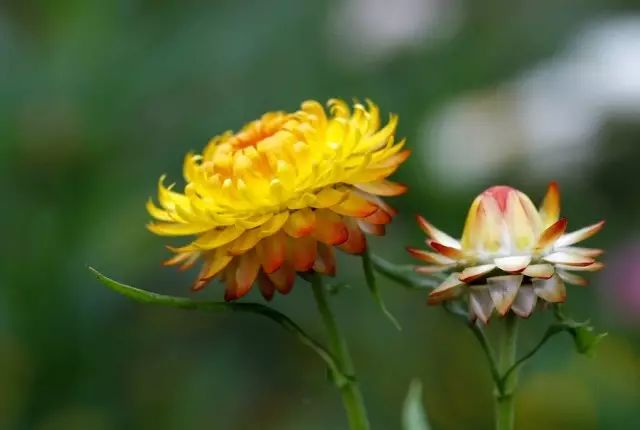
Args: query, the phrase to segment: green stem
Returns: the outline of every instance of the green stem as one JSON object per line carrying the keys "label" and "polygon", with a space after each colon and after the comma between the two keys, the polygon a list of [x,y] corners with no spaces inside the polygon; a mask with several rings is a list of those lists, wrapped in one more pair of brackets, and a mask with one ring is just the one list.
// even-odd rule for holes
{"label": "green stem", "polygon": [[513,367],[516,361],[517,329],[517,324],[518,320],[516,315],[511,312],[505,317],[505,323],[499,347],[499,370],[503,375],[507,375],[502,382],[502,390],[496,386],[495,400],[496,412],[496,430],[514,430],[515,414],[514,394],[517,383],[518,373],[516,369],[509,372]]}
{"label": "green stem", "polygon": [[496,395],[502,395],[504,391],[503,380],[500,374],[494,353],[483,329],[479,324],[473,321],[470,325],[471,330],[478,340],[487,358],[490,368],[490,372],[496,388]]}
{"label": "green stem", "polygon": [[[331,310],[327,298],[327,294],[321,276],[315,273],[310,276],[312,288],[317,307],[328,335],[329,339],[330,347],[343,373],[350,375],[354,375],[354,366],[345,340],[341,334],[334,316]],[[342,396],[343,404],[347,414],[350,430],[368,430],[370,428],[361,392],[355,379],[350,379],[338,385],[340,391]]]}

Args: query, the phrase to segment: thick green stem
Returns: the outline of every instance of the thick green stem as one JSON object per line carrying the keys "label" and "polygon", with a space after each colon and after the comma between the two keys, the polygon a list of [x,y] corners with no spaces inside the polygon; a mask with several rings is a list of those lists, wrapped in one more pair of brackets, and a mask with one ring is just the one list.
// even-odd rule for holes
{"label": "thick green stem", "polygon": [[511,370],[516,361],[517,329],[517,324],[518,320],[516,315],[511,312],[505,317],[505,323],[499,347],[499,369],[502,374],[507,376],[503,383],[502,390],[496,387],[495,397],[496,415],[496,430],[514,430],[515,412],[514,396],[517,383],[518,374],[517,370],[511,372],[507,375],[507,371]]}
{"label": "thick green stem", "polygon": [[[317,307],[328,335],[331,351],[335,356],[338,363],[343,373],[355,377],[353,362],[345,340],[341,334],[334,316],[330,308],[327,298],[327,294],[320,275],[314,273],[311,277],[311,283]],[[343,404],[346,411],[350,430],[369,430],[369,423],[361,392],[355,379],[345,381],[338,386],[341,393]]]}

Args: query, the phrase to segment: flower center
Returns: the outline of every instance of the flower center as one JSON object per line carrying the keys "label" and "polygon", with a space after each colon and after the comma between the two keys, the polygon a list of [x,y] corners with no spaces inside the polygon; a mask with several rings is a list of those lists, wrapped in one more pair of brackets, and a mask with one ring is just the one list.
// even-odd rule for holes
{"label": "flower center", "polygon": [[272,136],[282,129],[282,127],[288,119],[287,115],[280,113],[274,113],[272,117],[259,119],[248,124],[239,132],[232,136],[228,142],[234,150],[241,150],[250,147],[255,147],[259,142]]}

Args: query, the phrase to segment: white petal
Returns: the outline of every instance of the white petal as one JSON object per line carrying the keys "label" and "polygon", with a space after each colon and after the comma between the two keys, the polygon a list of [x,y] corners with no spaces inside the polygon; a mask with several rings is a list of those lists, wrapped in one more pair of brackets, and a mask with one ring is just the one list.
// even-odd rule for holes
{"label": "white petal", "polygon": [[465,284],[459,278],[460,273],[455,272],[455,273],[450,274],[448,278],[444,281],[436,288],[429,294],[429,304],[436,304],[448,298],[448,294],[454,292],[452,290]]}
{"label": "white petal", "polygon": [[555,303],[564,302],[566,297],[566,289],[562,280],[559,277],[555,276],[547,280],[541,279],[533,279],[532,282],[534,290],[537,296],[548,302]]}
{"label": "white petal", "polygon": [[515,298],[524,277],[521,275],[510,275],[506,276],[491,277],[487,279],[490,295],[496,309],[501,315],[505,315],[510,308]]}
{"label": "white petal", "polygon": [[541,278],[548,279],[552,277],[555,271],[553,265],[549,264],[536,264],[530,265],[522,272],[523,275],[528,276],[534,278]]}
{"label": "white petal", "polygon": [[475,319],[475,317],[479,318],[482,322],[486,324],[490,317],[494,307],[493,302],[486,286],[476,286],[470,287],[469,302],[469,312],[471,317]]}
{"label": "white petal", "polygon": [[601,270],[604,266],[604,264],[600,262],[595,262],[586,266],[574,266],[561,264],[557,264],[556,267],[559,269],[567,270],[572,271],[584,271],[593,272]]}
{"label": "white petal", "polygon": [[604,225],[604,221],[591,225],[570,233],[562,235],[555,243],[556,248],[572,245],[576,243],[584,240],[592,236],[602,229]]}
{"label": "white petal", "polygon": [[528,286],[521,286],[518,291],[518,293],[511,307],[514,313],[521,317],[526,318],[530,316],[534,309],[537,301],[537,297],[532,287]]}
{"label": "white petal", "polygon": [[565,252],[573,254],[582,256],[595,258],[603,254],[605,252],[601,249],[594,248],[574,247],[563,247],[564,248],[555,249],[560,252]]}
{"label": "white petal", "polygon": [[493,264],[485,264],[487,265],[482,265],[465,268],[460,275],[460,280],[466,283],[468,283],[481,277],[489,273],[497,267]]}
{"label": "white petal", "polygon": [[593,258],[562,252],[555,252],[544,257],[543,256],[543,260],[555,264],[563,264],[573,266],[588,266],[595,262]]}
{"label": "white petal", "polygon": [[525,269],[529,265],[531,261],[531,256],[511,256],[507,257],[494,258],[494,262],[497,267],[506,272],[513,273],[519,273]]}
{"label": "white petal", "polygon": [[459,241],[453,238],[447,234],[436,228],[424,218],[422,216],[418,215],[417,219],[418,223],[421,228],[429,237],[446,246],[454,248],[461,249],[461,245]]}
{"label": "white petal", "polygon": [[565,282],[574,285],[583,286],[588,286],[588,281],[584,278],[578,275],[562,270],[558,270],[558,276]]}

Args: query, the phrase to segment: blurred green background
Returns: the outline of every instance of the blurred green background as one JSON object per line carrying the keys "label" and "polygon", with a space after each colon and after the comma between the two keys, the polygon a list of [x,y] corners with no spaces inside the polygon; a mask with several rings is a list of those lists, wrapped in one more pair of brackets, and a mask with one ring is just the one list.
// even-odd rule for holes
{"label": "blurred green background", "polygon": [[[606,217],[608,225],[588,244],[606,248],[607,269],[586,289],[570,288],[568,309],[575,318],[591,318],[598,328],[610,332],[593,360],[575,354],[568,336],[558,336],[523,370],[518,401],[517,429],[639,429],[640,423],[640,193],[637,173],[640,160],[640,6],[633,0],[478,1],[448,0],[238,1],[1,1],[0,6],[0,226],[0,430],[123,429],[325,430],[346,428],[343,411],[321,361],[270,321],[247,315],[210,315],[137,305],[103,288],[86,269],[87,263],[137,287],[186,296],[193,274],[160,267],[166,241],[147,232],[144,206],[162,172],[179,181],[183,153],[201,149],[212,135],[238,127],[268,110],[293,110],[305,99],[369,97],[401,118],[399,132],[415,152],[395,177],[412,186],[408,194],[391,202],[401,211],[385,238],[370,241],[374,251],[396,262],[410,263],[403,246],[421,244],[422,236],[412,218],[417,211],[450,233],[459,234],[470,199],[491,184],[508,182],[540,200],[550,179],[560,180],[565,213],[573,229]],[[401,405],[411,379],[418,376],[425,384],[425,404],[435,429],[492,429],[491,385],[483,355],[470,333],[438,308],[426,308],[424,293],[407,291],[388,281],[380,281],[387,303],[405,328],[400,334],[380,314],[364,286],[356,258],[342,256],[339,278],[354,285],[333,299],[349,339],[375,429],[399,429]],[[323,336],[308,287],[301,281],[288,297],[278,296],[274,304],[316,335]],[[551,317],[542,311],[522,326],[521,348],[533,346]],[[197,297],[222,298],[222,288],[214,284]],[[262,300],[253,291],[247,300]]]}

